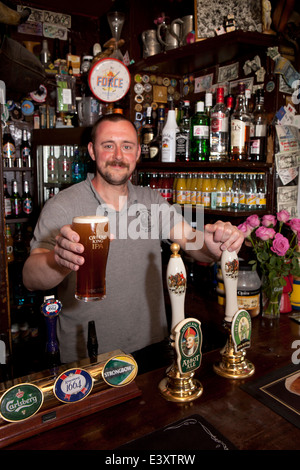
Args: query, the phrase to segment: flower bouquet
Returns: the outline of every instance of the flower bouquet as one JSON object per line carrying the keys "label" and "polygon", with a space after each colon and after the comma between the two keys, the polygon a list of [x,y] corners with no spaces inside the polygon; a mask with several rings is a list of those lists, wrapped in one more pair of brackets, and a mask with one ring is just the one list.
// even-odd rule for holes
{"label": "flower bouquet", "polygon": [[265,215],[261,219],[256,215],[249,216],[244,223],[240,224],[238,227],[243,233],[247,244],[252,246],[256,260],[249,261],[254,271],[258,266],[262,279],[263,316],[271,318],[279,317],[280,313],[280,301],[283,288],[286,284],[286,279],[289,275],[300,276],[300,271],[298,245],[298,240],[300,240],[300,219],[295,218],[291,218],[288,211],[283,210],[274,215]]}

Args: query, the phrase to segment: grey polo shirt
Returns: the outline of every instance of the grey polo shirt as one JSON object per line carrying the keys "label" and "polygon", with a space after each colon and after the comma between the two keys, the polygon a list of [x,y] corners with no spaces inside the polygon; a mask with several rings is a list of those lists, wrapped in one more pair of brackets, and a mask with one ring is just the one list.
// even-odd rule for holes
{"label": "grey polo shirt", "polygon": [[161,252],[161,239],[168,239],[170,229],[183,218],[156,191],[128,183],[129,191],[128,199],[119,213],[108,207],[95,190],[91,182],[93,175],[88,175],[87,179],[62,191],[46,202],[34,231],[31,249],[40,247],[52,250],[55,245],[55,237],[63,225],[72,223],[73,217],[80,215],[107,214],[110,220],[111,233],[116,237],[110,245],[107,267],[107,294],[104,300],[97,302],[81,302],[74,298],[76,273],[69,274],[58,287],[58,297],[63,306],[57,325],[57,331],[62,362],[70,362],[87,357],[87,327],[90,320],[95,321],[100,353],[107,352],[120,348],[127,354],[164,339],[168,333],[162,283]]}

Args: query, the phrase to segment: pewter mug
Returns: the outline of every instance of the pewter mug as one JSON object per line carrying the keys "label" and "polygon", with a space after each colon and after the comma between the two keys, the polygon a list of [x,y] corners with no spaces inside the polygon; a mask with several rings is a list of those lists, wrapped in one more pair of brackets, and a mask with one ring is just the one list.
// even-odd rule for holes
{"label": "pewter mug", "polygon": [[156,30],[152,29],[151,30],[147,30],[142,33],[141,38],[142,36],[143,48],[143,58],[146,58],[153,55],[157,54],[161,51],[161,47],[157,39],[157,34]]}
{"label": "pewter mug", "polygon": [[[172,30],[171,25],[166,25],[165,23],[161,23],[158,27],[157,32],[157,36],[159,41],[162,45],[163,46],[165,51],[167,51],[178,47],[179,43],[178,38],[178,36],[180,32],[180,24],[174,24],[174,26]],[[164,36],[164,40],[163,38],[162,36]]]}
{"label": "pewter mug", "polygon": [[[181,19],[179,18],[175,19],[171,24],[171,32],[173,36],[177,39],[179,46],[185,45],[187,44],[186,39],[188,34],[193,31],[193,15],[187,15]],[[176,31],[176,26],[179,26],[179,33],[177,32],[178,30]]]}

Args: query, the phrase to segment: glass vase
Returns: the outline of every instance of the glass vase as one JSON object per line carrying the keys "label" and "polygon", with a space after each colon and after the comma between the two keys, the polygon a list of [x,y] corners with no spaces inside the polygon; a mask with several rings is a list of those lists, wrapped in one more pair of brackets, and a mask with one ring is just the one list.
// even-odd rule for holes
{"label": "glass vase", "polygon": [[281,298],[283,290],[283,286],[279,285],[279,278],[275,278],[271,280],[269,279],[263,279],[262,286],[262,315],[263,317],[272,319],[280,317],[280,308]]}

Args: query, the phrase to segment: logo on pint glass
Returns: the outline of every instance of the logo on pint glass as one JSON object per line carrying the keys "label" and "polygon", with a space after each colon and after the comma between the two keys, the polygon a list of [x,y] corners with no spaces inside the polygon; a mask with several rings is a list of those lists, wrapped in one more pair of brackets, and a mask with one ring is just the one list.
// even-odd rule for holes
{"label": "logo on pint glass", "polygon": [[42,405],[44,399],[42,391],[35,385],[27,383],[23,383],[10,388],[2,395],[0,408],[1,412],[1,417],[5,420],[11,422],[16,422],[26,420],[38,412]]}

